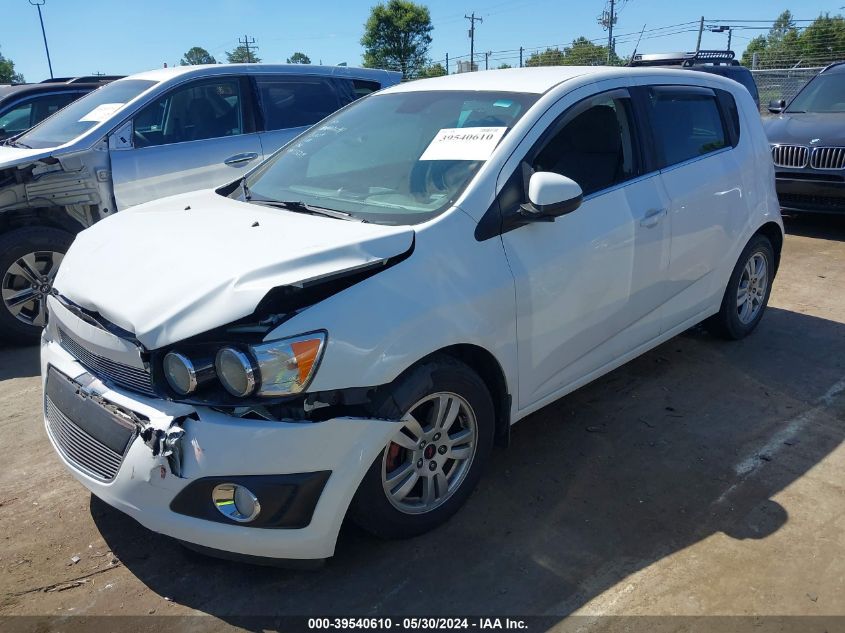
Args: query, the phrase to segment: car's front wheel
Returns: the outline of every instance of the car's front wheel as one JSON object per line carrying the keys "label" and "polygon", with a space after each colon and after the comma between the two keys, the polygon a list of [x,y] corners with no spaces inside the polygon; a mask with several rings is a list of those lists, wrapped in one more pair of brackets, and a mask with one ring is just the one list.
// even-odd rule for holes
{"label": "car's front wheel", "polygon": [[18,343],[33,343],[38,341],[42,329],[46,322],[46,299],[52,291],[52,284],[61,262],[74,238],[71,234],[58,229],[46,227],[28,227],[15,230],[0,236],[0,339]]}
{"label": "car's front wheel", "polygon": [[444,356],[410,371],[391,386],[375,413],[387,417],[402,416],[396,432],[366,473],[350,508],[350,518],[362,528],[382,538],[403,538],[421,534],[443,523],[461,507],[476,485],[492,448],[495,423],[491,397],[483,381],[474,371],[460,361]]}

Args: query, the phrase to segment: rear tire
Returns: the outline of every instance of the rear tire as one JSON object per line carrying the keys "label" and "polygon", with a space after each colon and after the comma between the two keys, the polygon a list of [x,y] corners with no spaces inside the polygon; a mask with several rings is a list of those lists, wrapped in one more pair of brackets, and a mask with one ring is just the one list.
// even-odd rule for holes
{"label": "rear tire", "polygon": [[397,425],[397,434],[380,453],[367,472],[350,506],[349,517],[358,526],[379,537],[391,539],[412,537],[428,531],[445,522],[462,506],[476,486],[492,450],[495,425],[494,405],[485,384],[477,374],[465,364],[448,356],[439,356],[401,376],[376,399],[374,416],[406,420],[406,425]]}
{"label": "rear tire", "polygon": [[774,251],[769,238],[759,234],[753,237],[742,252],[732,273],[725,292],[719,312],[705,321],[705,325],[713,334],[731,340],[739,340],[750,334],[756,327],[761,319],[768,303],[775,271],[775,262]]}
{"label": "rear tire", "polygon": [[46,317],[46,299],[52,288],[52,283],[61,261],[74,239],[74,235],[58,229],[38,226],[18,229],[0,236],[0,339],[13,343],[30,344],[38,342]]}

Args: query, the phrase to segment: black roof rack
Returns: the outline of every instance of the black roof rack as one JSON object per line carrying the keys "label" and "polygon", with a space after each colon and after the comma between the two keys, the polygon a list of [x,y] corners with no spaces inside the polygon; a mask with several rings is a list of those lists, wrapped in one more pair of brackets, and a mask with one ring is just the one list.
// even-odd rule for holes
{"label": "black roof rack", "polygon": [[700,50],[696,52],[679,52],[644,54],[635,54],[631,66],[656,66],[679,65],[687,67],[699,64],[714,64],[739,65],[734,52],[722,50]]}
{"label": "black roof rack", "polygon": [[125,76],[119,75],[92,75],[88,76],[82,76],[73,78],[68,81],[68,83],[87,83],[108,82],[123,78]]}
{"label": "black roof rack", "polygon": [[62,77],[46,79],[38,83],[46,84],[55,83],[92,83],[109,82],[114,80],[123,78],[125,76],[117,75],[91,75],[87,76],[67,77]]}

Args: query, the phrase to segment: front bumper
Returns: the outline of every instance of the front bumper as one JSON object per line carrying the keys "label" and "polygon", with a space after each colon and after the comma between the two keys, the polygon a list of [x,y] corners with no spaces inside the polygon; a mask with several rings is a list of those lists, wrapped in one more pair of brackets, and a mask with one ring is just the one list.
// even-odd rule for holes
{"label": "front bumper", "polygon": [[[324,559],[333,555],[337,536],[349,503],[368,468],[396,430],[396,422],[364,418],[335,418],[320,423],[242,419],[207,408],[178,404],[111,388],[95,378],[88,387],[97,397],[137,414],[149,428],[166,432],[176,423],[185,431],[179,440],[181,451],[178,469],[161,451],[157,456],[139,433],[132,440],[112,481],[99,480],[66,456],[53,438],[46,414],[44,419],[53,448],[74,477],[100,499],[129,515],[149,529],[204,548],[252,557],[286,559]],[[253,527],[180,513],[172,509],[173,500],[190,485],[201,490],[204,478],[266,476],[281,478],[330,471],[308,522],[303,527]],[[58,343],[44,336],[41,352],[41,368],[45,387],[50,366],[72,379],[88,379],[86,369]],[[212,499],[193,499],[200,509]]]}
{"label": "front bumper", "polygon": [[789,171],[778,168],[776,175],[776,188],[781,208],[788,212],[845,213],[845,180],[841,180],[839,176],[827,176],[832,179],[818,179],[818,172],[814,172],[808,176],[806,171]]}

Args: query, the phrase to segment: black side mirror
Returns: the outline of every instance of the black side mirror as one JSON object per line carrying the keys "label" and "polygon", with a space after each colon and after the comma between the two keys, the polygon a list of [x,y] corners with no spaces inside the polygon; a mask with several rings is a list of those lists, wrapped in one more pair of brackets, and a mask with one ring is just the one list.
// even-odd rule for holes
{"label": "black side mirror", "polygon": [[772,100],[769,102],[768,109],[770,113],[776,114],[780,113],[785,109],[786,105],[786,101],[782,99],[778,100]]}

